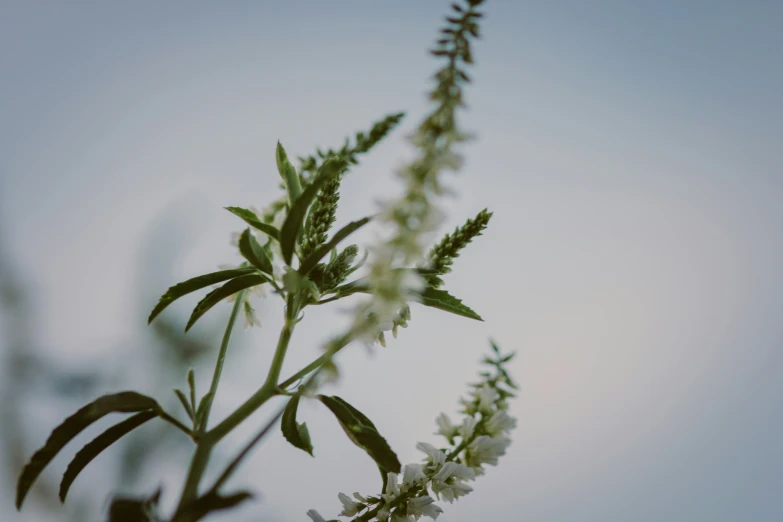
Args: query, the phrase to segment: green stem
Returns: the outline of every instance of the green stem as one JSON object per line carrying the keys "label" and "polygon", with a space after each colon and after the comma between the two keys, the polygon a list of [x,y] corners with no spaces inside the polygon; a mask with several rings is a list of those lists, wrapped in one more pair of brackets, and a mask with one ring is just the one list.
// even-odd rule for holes
{"label": "green stem", "polygon": [[306,375],[319,368],[332,359],[334,355],[350,343],[354,339],[352,331],[331,342],[327,347],[326,352],[306,366],[284,381],[279,384],[278,388],[283,390]]}
{"label": "green stem", "polygon": [[222,340],[209,391],[204,400],[206,400],[200,425],[198,428],[200,435],[206,431],[208,420],[213,402],[217,391],[232,331],[239,311],[241,307],[245,291],[244,290],[236,294],[236,298]]}
{"label": "green stem", "polygon": [[246,419],[268,400],[277,394],[278,387],[277,383],[285,356],[293,331],[298,313],[297,303],[293,295],[289,295],[287,301],[286,320],[280,334],[277,347],[265,382],[259,390],[255,393],[230,415],[204,436],[215,444]]}
{"label": "green stem", "polygon": [[211,408],[221,375],[231,334],[244,296],[244,291],[237,293],[234,305],[230,314],[221,344],[209,392],[204,398],[206,402],[200,424],[197,428],[197,447],[190,465],[184,488],[177,510],[179,512],[197,497],[199,484],[208,464],[212,448],[215,445],[204,436]]}
{"label": "green stem", "polygon": [[194,438],[194,432],[186,427],[186,426],[170,415],[166,412],[161,409],[158,412],[160,418],[173,425],[189,436],[187,437]]}

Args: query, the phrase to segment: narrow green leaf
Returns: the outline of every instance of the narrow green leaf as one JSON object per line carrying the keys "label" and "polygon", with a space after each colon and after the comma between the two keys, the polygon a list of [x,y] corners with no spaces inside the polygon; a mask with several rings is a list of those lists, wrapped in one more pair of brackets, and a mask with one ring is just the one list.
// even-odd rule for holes
{"label": "narrow green leaf", "polygon": [[289,160],[286,151],[278,140],[276,150],[276,162],[279,174],[284,181],[289,198],[290,203],[292,206],[302,193],[301,183],[299,177],[295,169]]}
{"label": "narrow green leaf", "polygon": [[280,236],[279,230],[273,226],[261,221],[256,214],[249,210],[239,207],[225,207],[225,209],[236,215],[245,221],[246,223],[259,230],[276,240],[279,240]]}
{"label": "narrow green leaf", "polygon": [[200,429],[207,404],[211,402],[213,398],[213,392],[209,392],[203,396],[199,403],[195,416],[195,428]]}
{"label": "narrow green leaf", "polygon": [[197,392],[196,394],[195,374],[193,369],[191,368],[188,372],[187,376],[190,396],[190,400],[191,410],[196,410],[196,400]]}
{"label": "narrow green leaf", "polygon": [[64,474],[60,485],[59,496],[61,502],[64,502],[70,487],[77,476],[89,463],[103,451],[125,435],[153,418],[158,417],[158,412],[153,410],[149,410],[138,413],[106,430],[77,453],[67,468]]}
{"label": "narrow green leaf", "polygon": [[[461,300],[453,296],[444,290],[428,287],[423,292],[419,293],[417,297],[420,303],[435,308],[465,317],[481,321],[484,321],[478,314],[467,306],[463,304]],[[363,278],[337,287],[334,292],[341,297],[345,297],[359,292],[364,293],[370,293],[369,286],[366,279]]]}
{"label": "narrow green leaf", "polygon": [[154,318],[173,302],[183,296],[205,287],[231,279],[243,275],[255,272],[255,268],[249,267],[214,272],[193,278],[170,287],[160,299],[148,318],[148,323],[152,322]]}
{"label": "narrow green leaf", "polygon": [[319,169],[317,174],[310,185],[305,189],[292,205],[280,232],[280,241],[281,249],[285,262],[290,266],[298,237],[308,209],[315,198],[320,188],[332,177],[340,174],[347,164],[345,160],[337,157],[333,157],[326,160]]}
{"label": "narrow green leaf", "polygon": [[363,219],[351,222],[339,230],[330,241],[320,246],[308,257],[301,263],[299,270],[300,274],[305,275],[325,256],[344,239],[370,221],[370,216]]}
{"label": "narrow green leaf", "polygon": [[242,290],[265,283],[270,282],[267,277],[255,271],[255,268],[253,273],[243,275],[229,281],[225,284],[207,294],[196,306],[186,326],[185,331],[187,332],[200,317],[219,302],[224,299]]}
{"label": "narrow green leaf", "polygon": [[16,507],[20,508],[30,488],[43,470],[65,445],[91,424],[109,413],[130,413],[158,409],[158,403],[153,399],[135,392],[127,391],[101,397],[83,407],[53,430],[43,447],[36,451],[22,471],[17,482]]}
{"label": "narrow green leaf", "polygon": [[462,301],[443,290],[431,288],[427,288],[420,294],[421,304],[432,307],[465,317],[481,321],[484,321],[477,313],[462,303]]}
{"label": "narrow green leaf", "polygon": [[281,420],[281,430],[285,439],[297,448],[301,449],[313,456],[313,448],[307,428],[305,423],[297,423],[296,418],[300,397],[298,395],[291,398],[285,408]]}
{"label": "narrow green leaf", "polygon": [[186,520],[190,522],[196,522],[202,519],[214,511],[220,511],[233,508],[254,496],[248,491],[242,491],[228,495],[221,495],[215,492],[209,492],[185,507],[181,512],[172,522],[176,522],[180,520]]}
{"label": "narrow green leaf", "polygon": [[240,252],[247,261],[260,270],[265,273],[270,275],[274,274],[271,262],[264,249],[250,232],[250,229],[245,229],[240,236],[239,241],[239,248]]}
{"label": "narrow green leaf", "polygon": [[185,395],[182,391],[178,389],[174,389],[173,391],[181,403],[191,421],[194,419],[194,413],[191,405]]}
{"label": "narrow green leaf", "polygon": [[373,424],[367,417],[338,397],[332,396],[319,395],[318,399],[335,415],[345,432],[352,441],[366,452],[376,463],[383,474],[389,471],[399,473],[401,468],[399,460],[385,439],[379,433]]}

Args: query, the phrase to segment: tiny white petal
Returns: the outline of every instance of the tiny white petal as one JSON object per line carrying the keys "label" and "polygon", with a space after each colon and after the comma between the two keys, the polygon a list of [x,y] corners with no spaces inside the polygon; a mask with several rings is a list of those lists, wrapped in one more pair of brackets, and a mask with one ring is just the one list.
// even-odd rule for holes
{"label": "tiny white petal", "polygon": [[407,502],[408,513],[416,517],[421,516],[426,516],[435,519],[444,511],[434,503],[434,499],[425,495],[426,496],[416,497]]}
{"label": "tiny white petal", "polygon": [[363,507],[362,505],[354,501],[347,495],[343,493],[339,493],[338,497],[342,504],[344,508],[340,514],[341,516],[345,516],[350,517],[356,515]]}
{"label": "tiny white petal", "polygon": [[311,518],[313,522],[327,522],[316,510],[312,509],[307,512],[307,515]]}
{"label": "tiny white petal", "polygon": [[459,430],[460,436],[465,440],[470,439],[473,435],[476,423],[477,422],[475,418],[470,416],[464,418],[463,422]]}

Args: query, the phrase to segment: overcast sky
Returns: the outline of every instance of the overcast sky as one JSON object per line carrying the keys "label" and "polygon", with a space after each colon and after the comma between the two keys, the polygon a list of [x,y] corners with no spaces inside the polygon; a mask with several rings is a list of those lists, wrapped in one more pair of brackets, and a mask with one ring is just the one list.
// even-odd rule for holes
{"label": "overcast sky", "polygon": [[[449,180],[459,197],[444,204],[449,216],[444,232],[486,207],[495,212],[488,232],[461,256],[445,286],[483,316],[484,324],[415,307],[410,328],[371,356],[359,345],[339,357],[345,378],[334,390],[371,417],[404,461],[418,460],[416,441],[433,441],[434,418],[441,410],[453,413],[465,383],[472,379],[489,337],[519,354],[511,369],[523,387],[511,410],[520,422],[507,456],[475,484],[475,493],[444,509],[443,521],[628,522],[772,522],[783,520],[783,165],[783,3],[776,1],[489,1],[462,124],[479,138],[465,147],[466,169]],[[34,286],[38,311],[37,341],[70,364],[120,356],[133,349],[151,306],[167,285],[239,259],[227,240],[242,224],[221,208],[230,205],[261,207],[279,196],[273,150],[279,138],[293,157],[334,145],[392,111],[408,111],[402,126],[346,178],[339,218],[342,223],[374,211],[377,200],[400,188],[392,172],[411,152],[403,137],[421,121],[436,61],[426,54],[448,5],[442,1],[130,2],[0,0],[0,226],[16,263]],[[308,403],[303,409],[315,446],[315,461],[276,436],[265,443],[231,485],[257,489],[264,499],[241,511],[249,520],[302,521],[311,507],[330,517],[339,512],[338,491],[374,493],[378,474],[370,460],[348,442],[329,414]],[[237,404],[256,387],[280,326],[279,310],[268,303],[262,329],[237,333],[243,352],[229,365],[216,416]],[[339,306],[311,313],[293,341],[288,373],[309,360],[341,317]],[[164,262],[151,288],[139,288],[140,266],[158,258],[148,248],[150,233],[181,229],[184,250]],[[185,461],[168,462],[166,480],[176,489]],[[263,422],[258,414],[227,445],[244,441]],[[73,486],[103,497],[109,492],[87,479]],[[32,521],[24,512],[10,520]]]}

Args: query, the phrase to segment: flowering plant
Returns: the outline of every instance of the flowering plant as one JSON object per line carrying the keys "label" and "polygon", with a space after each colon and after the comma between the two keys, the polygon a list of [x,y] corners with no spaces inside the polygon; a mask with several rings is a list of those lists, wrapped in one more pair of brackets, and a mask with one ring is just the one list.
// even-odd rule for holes
{"label": "flowering plant", "polygon": [[[435,519],[443,511],[434,498],[450,503],[473,490],[469,483],[484,472],[484,465],[495,465],[510,443],[508,434],[517,422],[507,414],[507,402],[516,386],[504,367],[513,355],[503,355],[495,344],[484,362],[491,367],[461,402],[464,418],[456,426],[444,413],[437,418],[438,434],[447,440],[444,448],[421,442],[417,447],[427,455],[423,462],[403,465],[371,420],[340,397],[317,393],[323,382],[339,378],[334,356],[354,341],[386,345],[385,331],[396,336],[412,317],[409,303],[415,302],[479,321],[481,316],[441,287],[458,253],[485,229],[492,215],[484,209],[428,250],[427,245],[443,218],[436,201],[447,192],[442,174],[460,168],[462,159],[454,148],[469,137],[458,129],[455,115],[463,105],[462,86],[470,80],[463,66],[472,63],[471,40],[479,36],[480,0],[465,0],[464,5],[455,4],[432,54],[447,61],[435,75],[436,86],[429,95],[435,107],[409,139],[418,152],[416,158],[397,172],[405,186],[401,197],[383,203],[379,213],[353,221],[328,236],[335,222],[341,183],[350,168],[401,121],[403,114],[391,114],[338,150],[318,150],[316,155],[300,159],[300,168],[294,168],[283,145],[277,144],[276,161],[285,194],[261,212],[239,207],[226,207],[249,226],[233,240],[245,261],[171,286],[151,312],[150,322],[180,297],[217,284],[195,307],[186,325],[186,331],[218,303],[229,300],[233,306],[218,355],[209,391],[198,399],[192,370],[187,377],[189,391],[174,390],[190,425],[176,418],[151,397],[130,391],[105,395],[88,404],[60,424],[22,470],[17,485],[17,508],[39,475],[64,446],[86,428],[109,413],[134,414],[106,430],[77,453],[64,473],[59,492],[62,502],[79,473],[106,448],[146,422],[158,417],[185,433],[196,445],[175,512],[165,519],[175,522],[197,522],[213,512],[232,508],[253,496],[247,491],[224,493],[224,484],[259,441],[279,422],[283,436],[295,447],[312,454],[313,447],[306,424],[297,422],[297,410],[302,398],[319,401],[333,413],[349,438],[376,462],[382,478],[379,494],[337,495],[344,508],[339,515],[358,521],[410,521],[425,516]],[[268,293],[283,299],[284,322],[268,373],[261,387],[222,421],[212,426],[208,425],[235,321],[241,312],[247,327],[261,325],[250,297]],[[292,336],[306,307],[324,305],[359,293],[370,296],[356,305],[351,323],[345,331],[325,343],[322,355],[285,380],[280,375]],[[272,398],[280,396],[289,397],[283,409],[243,448],[208,489],[200,486],[215,445]],[[110,521],[160,521],[159,491],[147,499],[115,499],[109,514]],[[359,248],[356,244],[339,249],[341,242],[372,221],[379,227],[382,237],[358,263]],[[366,264],[365,276],[345,282]],[[326,520],[312,509],[307,513],[314,522]]]}

